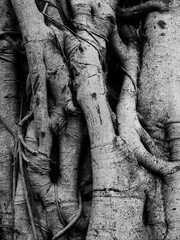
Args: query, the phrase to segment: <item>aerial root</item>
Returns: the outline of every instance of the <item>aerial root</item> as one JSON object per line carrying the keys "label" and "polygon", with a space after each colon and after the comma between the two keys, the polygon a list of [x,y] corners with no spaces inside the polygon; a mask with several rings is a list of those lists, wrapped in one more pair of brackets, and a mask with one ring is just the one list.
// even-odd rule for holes
{"label": "aerial root", "polygon": [[24,141],[23,132],[23,127],[26,121],[28,121],[33,115],[34,114],[33,111],[30,111],[28,115],[27,115],[19,122],[18,127],[19,125],[18,132],[18,138],[20,141],[23,147],[29,152],[33,155],[37,156],[38,154],[38,152],[29,147],[25,140]]}
{"label": "aerial root", "polygon": [[78,194],[79,198],[79,209],[76,215],[68,225],[62,230],[57,233],[52,239],[52,240],[56,240],[66,233],[70,228],[74,226],[81,216],[82,212],[82,199],[80,191],[79,192],[79,196]]}
{"label": "aerial root", "polygon": [[20,171],[22,178],[22,182],[25,198],[26,203],[29,216],[32,229],[34,238],[36,240],[38,240],[37,236],[37,232],[36,231],[34,219],[33,217],[31,205],[29,200],[27,187],[26,184],[25,176],[23,166],[22,152],[22,149],[20,144],[19,146],[19,161]]}

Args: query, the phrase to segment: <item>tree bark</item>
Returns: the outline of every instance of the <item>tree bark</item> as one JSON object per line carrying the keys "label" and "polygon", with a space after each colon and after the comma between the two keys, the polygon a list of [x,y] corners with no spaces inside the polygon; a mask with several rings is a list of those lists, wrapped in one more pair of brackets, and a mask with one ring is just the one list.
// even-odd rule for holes
{"label": "tree bark", "polygon": [[[0,57],[1,79],[0,83],[1,113],[1,157],[0,186],[1,238],[11,240],[63,239],[110,240],[114,239],[129,240],[172,240],[180,238],[179,217],[179,171],[180,167],[179,156],[179,108],[180,104],[178,72],[179,62],[179,5],[175,0],[168,3],[150,1],[125,9],[120,8],[121,3],[116,0],[82,1],[78,0],[41,2],[33,0],[12,0],[13,9],[8,0],[2,2],[1,26]],[[19,47],[16,42],[15,27],[13,8],[16,14],[23,41],[28,63],[28,74],[24,102],[27,95],[27,105],[23,104],[20,115],[18,106],[15,61],[15,52]],[[115,60],[122,70],[118,80],[121,87],[114,105],[110,101],[108,84],[115,78],[106,62]],[[14,171],[12,156],[16,159]],[[18,127],[14,127],[20,117]],[[144,27],[142,39],[139,38]],[[87,140],[88,146],[84,145]]]}
{"label": "tree bark", "polygon": [[[179,108],[180,104],[179,93],[179,55],[178,51],[179,47],[179,6],[172,3],[170,3],[171,7],[169,12],[163,13],[154,12],[148,15],[145,24],[145,34],[147,38],[144,46],[141,73],[139,81],[139,93],[138,110],[145,120],[146,129],[154,140],[163,158],[167,161],[174,162],[179,160]],[[179,171],[173,175],[165,178],[163,182],[163,193],[167,230],[167,234],[165,239],[177,239],[180,237],[179,218]]]}
{"label": "tree bark", "polygon": [[1,157],[0,162],[1,166],[0,175],[0,205],[1,233],[2,239],[12,239],[13,233],[14,224],[13,195],[13,167],[15,156],[15,149],[16,137],[15,133],[16,129],[16,124],[18,121],[19,108],[18,107],[18,100],[17,81],[18,83],[16,68],[16,54],[14,49],[11,43],[11,36],[16,33],[14,16],[12,7],[9,1],[4,0],[1,4],[0,13],[0,23],[1,21],[0,30],[1,34],[0,45],[0,100],[1,101],[0,108],[0,127],[1,125],[0,146],[1,144],[0,151]]}

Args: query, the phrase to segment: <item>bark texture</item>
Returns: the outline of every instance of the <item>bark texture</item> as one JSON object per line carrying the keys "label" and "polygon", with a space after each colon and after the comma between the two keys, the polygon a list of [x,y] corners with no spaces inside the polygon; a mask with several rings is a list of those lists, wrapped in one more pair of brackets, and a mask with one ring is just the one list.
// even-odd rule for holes
{"label": "bark texture", "polygon": [[0,23],[1,21],[0,29],[1,33],[0,44],[0,99],[1,102],[0,107],[0,126],[1,130],[0,139],[0,156],[1,154],[0,162],[1,166],[0,171],[0,208],[1,230],[1,235],[2,239],[12,239],[13,233],[14,224],[13,197],[13,168],[15,152],[16,138],[15,132],[16,130],[16,124],[18,120],[18,116],[19,112],[18,107],[17,75],[16,70],[16,54],[11,43],[11,38],[16,31],[14,23],[15,23],[12,7],[9,1],[4,1],[1,3],[0,14]]}
{"label": "bark texture", "polygon": [[[180,124],[179,115],[180,100],[179,95],[179,39],[179,3],[175,1],[148,1],[144,3],[112,0],[68,0],[52,0],[48,1],[28,0],[4,0],[0,5],[0,18],[1,22],[0,37],[0,95],[1,101],[0,110],[1,142],[0,201],[1,239],[16,240],[57,240],[113,240],[174,240],[180,238],[179,176],[180,162],[179,128]],[[20,74],[23,81],[17,92],[18,71],[14,63],[20,53],[23,60],[26,66],[26,72]],[[13,10],[18,18],[16,22]]]}
{"label": "bark texture", "polygon": [[[170,161],[172,162],[179,161],[179,116],[179,70],[179,55],[178,51],[179,47],[179,17],[178,13],[180,8],[172,3],[170,11],[166,13],[152,13],[148,15],[145,25],[147,40],[144,46],[143,55],[141,75],[139,81],[139,85],[140,89],[139,98],[138,110],[144,118],[146,124],[146,128],[154,140],[161,154],[166,161]],[[164,179],[163,186],[163,193],[167,230],[167,234],[165,239],[177,239],[180,237],[179,232],[179,179],[179,171],[177,173]]]}

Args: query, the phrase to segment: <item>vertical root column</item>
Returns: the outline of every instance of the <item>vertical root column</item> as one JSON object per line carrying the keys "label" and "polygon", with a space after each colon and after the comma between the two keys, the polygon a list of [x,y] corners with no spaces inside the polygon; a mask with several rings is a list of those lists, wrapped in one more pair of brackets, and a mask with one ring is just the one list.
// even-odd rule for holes
{"label": "vertical root column", "polygon": [[180,160],[180,120],[178,121],[174,121],[168,122],[167,127],[167,135],[169,143],[170,153],[170,161],[176,161]]}
{"label": "vertical root column", "polygon": [[[180,184],[179,180],[180,176],[180,171],[179,171],[174,174],[167,177],[165,179],[163,187],[163,192],[164,200],[165,212],[167,228],[167,234],[165,238],[166,240],[170,240],[180,239]],[[168,122],[166,127],[167,135],[167,140],[169,141],[170,161],[179,161],[180,159],[180,120],[174,120]]]}
{"label": "vertical root column", "polygon": [[[27,169],[32,187],[35,195],[37,195],[37,198],[41,199],[43,205],[46,213],[47,223],[48,227],[50,230],[53,236],[63,229],[63,225],[60,220],[59,218],[55,194],[55,184],[52,183],[49,174],[50,169],[49,166],[49,162],[48,158],[44,156],[39,153],[39,155],[38,156],[34,156],[28,159],[24,154],[24,159],[27,161],[28,165]],[[63,236],[59,239],[63,240],[66,240],[66,236]]]}
{"label": "vertical root column", "polygon": [[110,192],[102,198],[102,192],[96,194],[96,198],[94,195],[92,206],[93,210],[91,216],[88,232],[86,240],[110,240],[114,239],[127,240],[147,240],[147,234],[143,225],[142,224],[142,219],[141,219],[143,207],[143,200],[136,198],[132,198],[125,194],[118,193],[113,197]]}

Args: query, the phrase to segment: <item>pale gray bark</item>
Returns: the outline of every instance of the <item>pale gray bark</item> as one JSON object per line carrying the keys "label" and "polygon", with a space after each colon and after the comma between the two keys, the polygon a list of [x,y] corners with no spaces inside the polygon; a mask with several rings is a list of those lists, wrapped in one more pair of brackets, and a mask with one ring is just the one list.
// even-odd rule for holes
{"label": "pale gray bark", "polygon": [[[172,8],[169,12],[161,14],[156,12],[149,14],[145,23],[147,40],[144,47],[141,73],[139,81],[140,86],[138,110],[142,115],[146,123],[146,128],[154,140],[158,148],[160,153],[165,160],[173,162],[179,161],[179,108],[180,104],[179,93],[179,51],[180,47],[179,42],[179,8],[172,2]],[[164,179],[163,184],[163,194],[167,228],[167,235],[165,239],[177,239],[180,237],[179,220],[180,213],[179,204],[179,171],[177,173]]]}
{"label": "pale gray bark", "polygon": [[0,45],[0,106],[0,127],[1,131],[0,138],[0,191],[0,205],[1,233],[2,239],[6,239],[8,240],[12,239],[13,233],[13,200],[12,202],[13,194],[13,171],[15,144],[15,138],[16,124],[18,120],[18,116],[19,112],[18,103],[17,79],[16,66],[16,54],[13,48],[10,39],[6,36],[11,36],[12,32],[16,32],[14,24],[15,22],[14,16],[11,5],[9,1],[4,1],[1,3],[0,14],[0,30],[1,34]]}
{"label": "pale gray bark", "polygon": [[[14,141],[6,126],[2,123],[1,152],[2,180],[0,184],[1,226],[2,239],[15,240],[67,239],[108,240],[114,239],[125,240],[174,240],[180,237],[179,220],[180,216],[179,203],[179,119],[179,50],[179,10],[177,1],[173,1],[168,5],[161,2],[152,2],[128,9],[127,13],[118,7],[118,21],[124,21],[117,26],[116,17],[117,0],[92,0],[86,1],[78,0],[41,2],[32,0],[12,0],[13,5],[21,31],[29,68],[26,91],[32,93],[28,108],[24,109],[18,129],[18,151],[17,158],[19,162],[16,193],[13,206],[12,197],[13,192],[12,177],[13,173],[12,160]],[[7,126],[15,131],[18,111],[16,81],[16,71],[14,67],[14,52],[12,45],[16,48],[15,41],[8,36],[0,42],[3,51],[6,46],[12,54],[9,62],[0,57],[1,78],[0,91],[2,117],[7,121]],[[125,75],[118,77],[122,84],[115,112],[111,109],[106,82],[109,67],[106,64],[107,51],[116,55]],[[13,23],[8,12],[12,10],[7,0],[2,3],[2,31],[6,30],[8,22],[12,28]],[[139,46],[137,33],[139,29],[133,23],[134,14],[139,19],[143,16],[145,20],[139,27],[145,29],[144,47]],[[88,148],[84,143],[88,134],[89,142]],[[7,231],[7,224],[13,231]]]}

